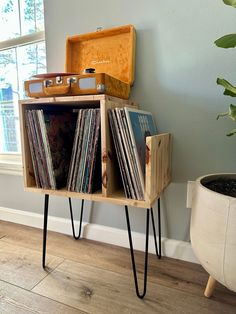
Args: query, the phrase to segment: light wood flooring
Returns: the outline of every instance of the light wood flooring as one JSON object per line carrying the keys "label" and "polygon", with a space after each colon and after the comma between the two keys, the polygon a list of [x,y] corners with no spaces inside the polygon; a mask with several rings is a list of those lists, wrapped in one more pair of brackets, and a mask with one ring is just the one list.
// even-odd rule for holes
{"label": "light wood flooring", "polygon": [[[218,284],[213,297],[207,300],[203,295],[204,289],[208,276],[200,265],[167,258],[158,259],[153,255],[149,254],[148,287],[146,296],[142,301],[136,297],[131,266],[129,250],[127,249],[83,239],[76,241],[72,237],[52,232],[48,232],[47,251],[47,272],[41,268],[42,230],[0,221],[0,314],[57,313],[103,313],[133,313],[137,314],[142,313],[146,314],[150,313],[163,314],[171,313],[200,314],[232,314],[236,314],[236,294]],[[136,256],[139,275],[143,273],[143,253],[137,251]]]}

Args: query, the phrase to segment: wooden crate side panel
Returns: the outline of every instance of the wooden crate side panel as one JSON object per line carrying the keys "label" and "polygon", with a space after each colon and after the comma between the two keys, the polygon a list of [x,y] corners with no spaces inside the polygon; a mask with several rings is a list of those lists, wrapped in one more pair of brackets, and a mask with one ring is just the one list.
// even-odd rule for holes
{"label": "wooden crate side panel", "polygon": [[20,123],[21,142],[22,150],[23,173],[24,182],[24,186],[27,187],[35,187],[36,185],[33,167],[31,155],[28,138],[26,126],[25,115],[25,107],[23,103],[19,102]]}
{"label": "wooden crate side panel", "polygon": [[158,135],[149,137],[146,138],[146,164],[145,187],[146,191],[145,196],[145,200],[148,202],[153,203],[155,199],[159,197],[163,191],[168,185],[171,179],[171,135],[168,133]]}
{"label": "wooden crate side panel", "polygon": [[119,101],[119,102],[109,100],[101,101],[101,129],[102,161],[102,190],[103,196],[107,197],[112,195],[116,191],[121,188],[117,179],[118,171],[119,171],[118,166],[114,162],[116,153],[112,141],[112,136],[110,132],[109,122],[108,117],[108,110],[113,109],[117,107],[121,108],[125,106],[130,107],[136,107],[137,109],[137,104],[130,102],[123,102]]}

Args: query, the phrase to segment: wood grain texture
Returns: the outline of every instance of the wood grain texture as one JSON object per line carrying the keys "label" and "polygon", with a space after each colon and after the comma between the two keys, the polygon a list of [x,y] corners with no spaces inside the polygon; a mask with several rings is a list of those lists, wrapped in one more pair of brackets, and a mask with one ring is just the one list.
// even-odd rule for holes
{"label": "wood grain texture", "polygon": [[0,280],[0,313],[3,314],[55,314],[53,313],[62,314],[85,314],[87,313],[62,304],[28,291],[24,289],[14,286],[8,283],[4,282]]}
{"label": "wood grain texture", "polygon": [[[90,313],[151,313],[200,313],[204,314],[211,313],[235,313],[235,308],[229,305],[225,305],[223,309],[219,309],[219,303],[215,300],[208,300],[201,296],[194,296],[172,288],[166,287],[162,285],[150,283],[148,285],[148,293],[143,302],[135,296],[132,276],[122,276],[116,273],[79,263],[72,262],[66,260],[54,271],[34,288],[33,291],[39,294],[72,306],[81,310],[87,311]],[[188,302],[185,301],[188,297]]]}
{"label": "wood grain texture", "polygon": [[[28,96],[33,98],[58,97],[66,97],[74,95],[81,95],[79,96],[88,95],[96,95],[102,92],[108,95],[119,97],[123,99],[128,99],[130,94],[130,85],[105,73],[96,73],[92,74],[79,74],[67,76],[62,76],[62,81],[60,85],[57,84],[57,80],[55,76],[50,77],[51,85],[45,87],[45,77],[38,80],[32,79],[24,82],[24,88]],[[80,88],[80,84],[84,79],[86,80],[90,78],[93,80],[95,80],[91,87],[84,88]],[[31,92],[33,84],[37,84],[42,87],[39,92]],[[76,80],[70,84],[68,82],[72,76]],[[98,89],[99,85],[105,87],[99,93]]]}
{"label": "wood grain texture", "polygon": [[21,142],[22,154],[23,170],[24,186],[36,186],[36,183],[34,173],[33,166],[30,149],[27,133],[26,123],[25,112],[25,106],[22,105],[24,104],[19,103],[19,110],[20,126]]}
{"label": "wood grain texture", "polygon": [[30,104],[32,105],[37,104],[44,104],[46,105],[52,103],[60,104],[60,103],[64,104],[65,103],[75,102],[88,103],[98,102],[102,100],[112,101],[121,103],[126,104],[134,105],[134,102],[127,100],[121,99],[116,97],[103,94],[99,95],[93,95],[73,96],[67,96],[40,98],[32,98],[21,100],[19,100],[19,104],[20,106]]}
{"label": "wood grain texture", "polygon": [[[43,99],[45,98],[39,99],[20,101],[19,104],[21,127],[21,132],[23,152],[23,161],[24,185],[26,191],[59,196],[84,199],[102,202],[109,202],[121,205],[126,205],[143,208],[149,208],[152,204],[148,201],[140,201],[126,198],[123,191],[123,187],[118,184],[117,178],[119,169],[117,164],[115,164],[115,153],[110,132],[107,110],[111,108],[124,107],[124,106],[137,108],[139,106],[131,101],[126,101],[115,97],[100,95],[95,96],[54,97]],[[65,105],[66,103],[77,106],[78,108],[87,104],[99,106],[101,110],[101,131],[102,165],[102,191],[97,193],[89,194],[80,193],[67,191],[66,189],[54,190],[49,190],[38,188],[36,188],[32,161],[26,129],[25,116],[25,110],[30,108],[33,109],[43,108],[49,104]]]}
{"label": "wood grain texture", "polygon": [[152,204],[161,194],[170,182],[171,178],[171,137],[170,133],[160,134],[161,135],[151,136],[146,138],[146,168],[145,185],[146,193],[145,197],[146,201]]}
{"label": "wood grain texture", "polygon": [[[106,185],[104,180],[104,184],[103,188],[104,190],[102,194],[101,190],[91,194],[86,193],[72,192],[65,189],[56,190],[44,189],[33,187],[27,187],[23,189],[28,192],[38,193],[44,195],[46,194],[54,196],[68,197],[81,199],[100,202],[111,203],[119,205],[125,205],[142,208],[144,209],[149,208],[152,206],[153,202],[151,203],[147,201],[141,201],[133,199],[127,199],[124,194],[124,191],[120,189],[121,190],[116,190],[111,193],[113,194],[108,196],[102,195],[109,192],[106,189]],[[115,171],[114,169],[111,171]],[[106,172],[102,173],[105,174]],[[114,189],[114,184],[113,187]]]}
{"label": "wood grain texture", "polygon": [[85,68],[95,68],[97,73],[106,73],[122,81],[132,85],[134,81],[135,61],[135,28],[131,25],[126,25],[124,26],[117,27],[110,29],[106,29],[96,32],[78,35],[68,37],[66,43],[66,56],[65,71],[82,74]]}
{"label": "wood grain texture", "polygon": [[[50,261],[49,256],[55,256],[77,263],[82,264],[130,278],[129,287],[132,291],[132,298],[136,298],[134,290],[129,250],[124,248],[83,239],[78,241],[69,236],[49,231],[47,245],[47,265]],[[168,258],[157,259],[155,255],[149,254],[148,283],[148,291],[147,296],[149,297],[150,290],[154,289],[154,294],[158,297],[160,290],[165,287],[184,293],[188,303],[189,295],[203,298],[204,289],[208,279],[208,275],[200,265]],[[0,245],[3,242],[9,245],[22,248],[22,250],[29,249],[35,251],[41,255],[42,231],[38,229],[5,222],[0,222],[0,228],[6,236],[0,240]],[[225,304],[236,308],[236,294],[230,291],[223,286],[218,284],[214,292],[213,301],[217,301],[219,308],[224,308]],[[143,253],[136,251],[135,254],[138,272],[139,277],[143,272]],[[41,267],[41,258],[37,266]]]}
{"label": "wood grain texture", "polygon": [[[137,108],[138,106],[134,102],[124,101],[114,97],[102,96],[80,96],[48,98],[46,103],[44,99],[31,101],[28,100],[19,102],[20,106],[21,127],[23,154],[23,162],[25,190],[38,193],[91,200],[92,201],[107,202],[119,205],[127,205],[142,208],[150,208],[170,182],[171,176],[171,135],[166,133],[146,138],[146,171],[145,186],[146,192],[144,201],[140,201],[126,198],[124,194],[122,185],[117,178],[119,175],[119,168],[115,160],[115,152],[110,131],[107,111],[112,108],[128,106]],[[83,106],[89,103],[99,106],[101,111],[101,124],[102,178],[102,190],[92,194],[87,194],[68,191],[66,189],[54,190],[49,190],[37,188],[35,182],[32,161],[26,129],[25,120],[25,109],[30,107],[31,109],[45,106],[49,103],[63,105],[67,103],[71,105],[73,104],[79,107]]]}
{"label": "wood grain texture", "polygon": [[53,256],[48,255],[47,271],[43,270],[41,266],[41,254],[38,252],[33,250],[20,247],[2,241],[0,247],[0,280],[3,280],[26,289],[31,289],[40,281],[45,277],[56,267],[64,260],[64,259]]}

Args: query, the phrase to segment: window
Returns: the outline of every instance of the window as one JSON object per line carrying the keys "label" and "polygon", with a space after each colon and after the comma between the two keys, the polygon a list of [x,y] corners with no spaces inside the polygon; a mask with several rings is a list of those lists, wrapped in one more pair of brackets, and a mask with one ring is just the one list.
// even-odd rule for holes
{"label": "window", "polygon": [[25,98],[24,94],[23,81],[29,79],[33,74],[42,73],[46,71],[46,59],[44,35],[44,23],[43,0],[1,0],[0,3],[0,93],[0,164],[3,159],[7,159],[11,164],[13,160],[11,155],[17,154],[19,155],[21,151],[20,142],[19,120],[18,105],[18,100]]}

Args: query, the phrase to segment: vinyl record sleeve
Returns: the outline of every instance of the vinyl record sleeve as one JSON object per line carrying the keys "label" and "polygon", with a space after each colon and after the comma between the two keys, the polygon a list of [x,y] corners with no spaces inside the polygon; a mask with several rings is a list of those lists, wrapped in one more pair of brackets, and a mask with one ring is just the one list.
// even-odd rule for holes
{"label": "vinyl record sleeve", "polygon": [[149,136],[156,135],[157,131],[155,123],[152,115],[150,112],[124,107],[127,120],[129,130],[133,149],[137,162],[138,170],[141,182],[142,190],[144,196],[145,190],[145,164],[146,142],[146,137]]}

